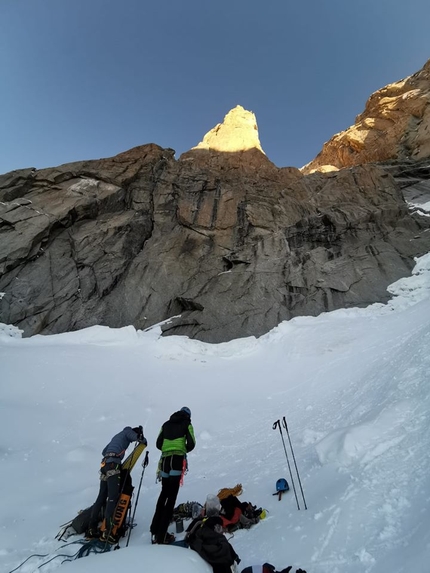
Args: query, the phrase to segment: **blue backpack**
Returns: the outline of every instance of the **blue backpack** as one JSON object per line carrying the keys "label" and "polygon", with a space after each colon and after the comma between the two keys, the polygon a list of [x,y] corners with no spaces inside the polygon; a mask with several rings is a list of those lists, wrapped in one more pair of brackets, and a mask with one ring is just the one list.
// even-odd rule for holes
{"label": "blue backpack", "polygon": [[287,481],[285,478],[281,478],[276,481],[276,492],[272,495],[278,495],[278,500],[281,500],[282,494],[282,493],[286,492],[290,489]]}
{"label": "blue backpack", "polygon": [[285,478],[281,478],[277,480],[276,485],[276,491],[279,492],[284,492],[289,490],[289,486],[287,481]]}

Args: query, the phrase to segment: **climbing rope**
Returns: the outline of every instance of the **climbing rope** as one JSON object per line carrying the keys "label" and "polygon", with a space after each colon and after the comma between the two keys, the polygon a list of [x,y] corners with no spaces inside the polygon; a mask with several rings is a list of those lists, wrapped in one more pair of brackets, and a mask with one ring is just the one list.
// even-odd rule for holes
{"label": "climbing rope", "polygon": [[218,491],[217,497],[221,500],[226,498],[230,495],[232,495],[236,497],[240,496],[243,492],[242,484],[238,483],[237,485],[232,488],[224,488]]}

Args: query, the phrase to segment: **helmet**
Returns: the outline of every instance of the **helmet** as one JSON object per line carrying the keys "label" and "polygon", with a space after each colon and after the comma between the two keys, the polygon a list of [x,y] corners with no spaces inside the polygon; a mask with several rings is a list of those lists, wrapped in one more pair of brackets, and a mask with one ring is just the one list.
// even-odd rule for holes
{"label": "helmet", "polygon": [[210,494],[208,494],[206,499],[205,506],[205,512],[207,517],[216,516],[218,515],[221,509],[221,504],[219,499],[216,495]]}
{"label": "helmet", "polygon": [[191,410],[187,407],[183,407],[182,406],[181,411],[185,412],[191,419]]}

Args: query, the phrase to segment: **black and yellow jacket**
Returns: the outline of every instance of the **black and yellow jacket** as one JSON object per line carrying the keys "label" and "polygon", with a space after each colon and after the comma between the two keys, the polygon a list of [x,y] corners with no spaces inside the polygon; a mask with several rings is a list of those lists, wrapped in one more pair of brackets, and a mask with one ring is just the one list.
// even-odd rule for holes
{"label": "black and yellow jacket", "polygon": [[164,423],[161,429],[156,442],[156,446],[162,453],[162,457],[173,455],[185,455],[194,449],[196,443],[192,424],[189,415],[185,412],[181,410],[173,414],[168,421]]}

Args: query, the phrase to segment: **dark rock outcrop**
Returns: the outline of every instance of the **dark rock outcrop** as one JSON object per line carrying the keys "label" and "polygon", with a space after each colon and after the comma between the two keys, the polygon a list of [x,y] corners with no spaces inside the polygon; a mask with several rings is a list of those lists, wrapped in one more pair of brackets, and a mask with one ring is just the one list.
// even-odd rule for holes
{"label": "dark rock outcrop", "polygon": [[165,334],[185,334],[205,341],[218,342],[249,335],[261,335],[283,320],[299,315],[314,315],[327,310],[387,300],[386,286],[411,271],[414,256],[430,251],[429,219],[410,213],[400,190],[418,182],[426,186],[429,172],[424,163],[399,166],[360,166],[327,174],[317,173],[305,176],[296,168],[276,168],[258,148],[227,152],[196,148],[175,161],[173,151],[151,144],[132,149],[113,158],[69,164],[52,169],[15,171],[0,177],[0,293],[0,322],[16,324],[27,334],[63,332],[97,324],[115,327],[132,324],[141,329],[170,318],[163,328]]}

